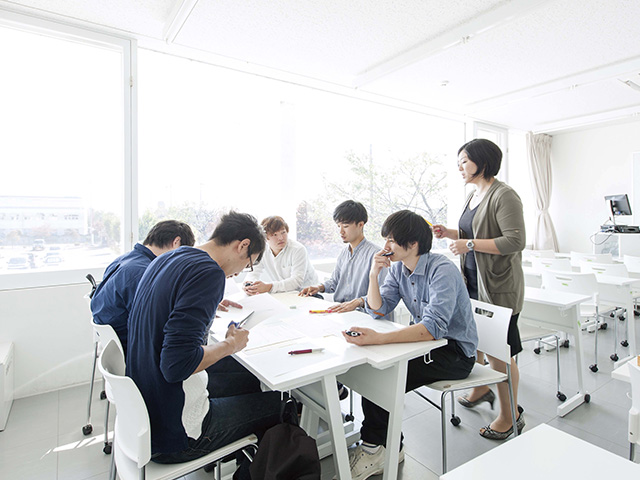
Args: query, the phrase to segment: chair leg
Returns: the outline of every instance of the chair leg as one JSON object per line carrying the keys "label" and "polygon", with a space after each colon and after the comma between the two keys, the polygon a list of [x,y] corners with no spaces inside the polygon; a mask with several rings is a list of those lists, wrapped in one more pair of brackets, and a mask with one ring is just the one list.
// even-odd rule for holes
{"label": "chair leg", "polygon": [[630,451],[629,460],[633,462],[634,460],[634,456],[635,442],[630,442]]}
{"label": "chair leg", "polygon": [[516,409],[513,388],[511,376],[511,367],[509,363],[507,363],[508,383],[508,387],[510,399],[510,404],[512,419],[513,433],[514,437],[518,436]]}
{"label": "chair leg", "polygon": [[566,396],[561,390],[561,376],[560,372],[559,343],[559,335],[556,334],[555,338],[556,344],[556,361],[557,383],[557,397],[559,400],[564,402],[566,400]]}
{"label": "chair leg", "polygon": [[110,466],[109,476],[109,480],[116,480],[117,470],[115,462],[115,458],[116,454],[115,449],[115,436],[114,434],[114,439],[112,443],[113,452],[111,457]]}
{"label": "chair leg", "polygon": [[104,443],[103,452],[106,454],[112,454],[112,444],[108,441],[109,423],[109,415],[110,403],[107,399],[106,406],[105,416],[104,429]]}
{"label": "chair leg", "polygon": [[216,476],[215,474],[216,480],[221,480],[222,478],[222,466],[221,468],[222,461],[220,460],[216,462]]}
{"label": "chair leg", "polygon": [[96,340],[94,347],[94,353],[92,371],[90,382],[90,388],[87,407],[87,419],[86,423],[82,428],[82,432],[85,436],[92,433],[91,416],[91,408],[95,374],[96,367],[98,355],[98,343]]}
{"label": "chair leg", "polygon": [[446,430],[446,423],[445,400],[446,392],[441,393],[441,426],[442,448],[442,462],[443,474],[447,473],[447,453]]}

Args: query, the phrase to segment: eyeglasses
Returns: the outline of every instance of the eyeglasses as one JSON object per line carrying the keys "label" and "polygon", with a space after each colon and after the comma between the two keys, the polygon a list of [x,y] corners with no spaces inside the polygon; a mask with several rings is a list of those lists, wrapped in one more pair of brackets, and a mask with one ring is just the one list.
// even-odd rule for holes
{"label": "eyeglasses", "polygon": [[251,257],[251,246],[249,245],[247,249],[249,263],[247,267],[245,267],[244,271],[247,272],[253,272],[253,263]]}

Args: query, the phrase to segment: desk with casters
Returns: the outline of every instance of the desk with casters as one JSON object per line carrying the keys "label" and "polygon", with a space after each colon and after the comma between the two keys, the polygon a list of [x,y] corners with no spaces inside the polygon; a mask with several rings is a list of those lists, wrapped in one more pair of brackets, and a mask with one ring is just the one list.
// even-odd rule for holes
{"label": "desk with casters", "polygon": [[558,416],[564,416],[582,404],[590,401],[590,394],[585,391],[583,384],[582,367],[583,355],[579,324],[580,318],[580,304],[589,301],[591,297],[587,295],[529,287],[525,287],[525,296],[523,309],[518,320],[523,322],[553,330],[565,332],[575,336],[576,367],[578,384],[578,391],[565,400],[562,404],[557,407]]}
{"label": "desk with casters", "polygon": [[546,424],[541,424],[512,440],[502,444],[447,473],[439,478],[443,480],[494,480],[508,475],[519,480],[539,480],[547,477],[555,479],[601,479],[608,478],[631,479],[640,477],[640,466],[610,452]]}

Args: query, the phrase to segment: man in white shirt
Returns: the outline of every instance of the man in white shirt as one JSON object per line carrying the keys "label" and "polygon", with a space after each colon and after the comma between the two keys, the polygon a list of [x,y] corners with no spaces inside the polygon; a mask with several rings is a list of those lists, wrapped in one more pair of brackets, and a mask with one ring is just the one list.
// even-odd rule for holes
{"label": "man in white shirt", "polygon": [[[267,292],[274,293],[298,290],[318,282],[318,277],[310,261],[305,247],[297,241],[288,238],[289,227],[281,216],[271,216],[264,219],[261,224],[266,234],[268,247],[265,252],[262,260],[246,278],[244,287],[244,291],[249,295],[254,295]],[[265,271],[269,278],[270,283],[259,280]]]}

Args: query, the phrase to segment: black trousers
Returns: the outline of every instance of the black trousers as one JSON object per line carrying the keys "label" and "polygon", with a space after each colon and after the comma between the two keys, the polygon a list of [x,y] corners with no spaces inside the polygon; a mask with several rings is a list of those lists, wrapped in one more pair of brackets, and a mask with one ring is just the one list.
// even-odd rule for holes
{"label": "black trousers", "polygon": [[[472,369],[475,361],[475,357],[466,357],[455,341],[449,340],[448,345],[436,349],[431,352],[432,363],[426,364],[423,356],[409,361],[405,392],[411,391],[421,386],[441,380],[454,380],[467,378]],[[364,415],[361,431],[361,439],[369,444],[386,446],[389,418],[389,412],[362,396],[362,407]]]}

